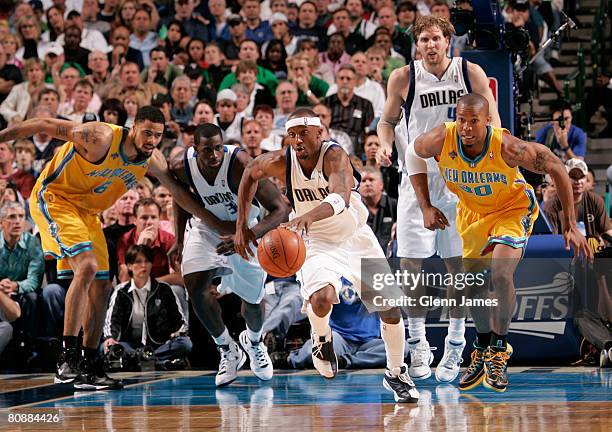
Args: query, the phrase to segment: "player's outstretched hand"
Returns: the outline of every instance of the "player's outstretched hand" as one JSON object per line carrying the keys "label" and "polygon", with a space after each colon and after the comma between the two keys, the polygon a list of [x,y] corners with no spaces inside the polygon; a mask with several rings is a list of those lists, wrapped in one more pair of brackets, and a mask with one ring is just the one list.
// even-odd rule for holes
{"label": "player's outstretched hand", "polygon": [[281,224],[280,227],[296,232],[300,234],[304,232],[308,234],[309,229],[313,222],[312,216],[311,218],[308,213],[297,217],[287,222]]}
{"label": "player's outstretched hand", "polygon": [[424,227],[428,229],[433,231],[437,229],[443,230],[450,225],[447,219],[442,211],[435,207],[431,206],[423,209],[422,210],[424,224]]}
{"label": "player's outstretched hand", "polygon": [[155,149],[152,154],[149,160],[149,166],[148,173],[154,177],[158,178],[167,174],[168,172],[168,165],[166,160],[162,153],[157,149]]}
{"label": "player's outstretched hand", "polygon": [[251,244],[257,249],[257,242],[256,237],[252,230],[245,226],[241,228],[237,228],[233,241],[235,250],[244,260],[249,260],[249,256],[255,257],[255,252],[251,248]]}
{"label": "player's outstretched hand", "polygon": [[391,156],[392,150],[381,146],[378,150],[376,156],[377,163],[381,165],[386,167],[391,166],[392,162],[391,160]]}
{"label": "player's outstretched hand", "polygon": [[574,248],[574,257],[577,258],[580,256],[582,256],[591,260],[593,259],[593,253],[586,239],[578,230],[576,226],[572,226],[565,229],[563,234],[565,245],[565,250],[570,250],[570,246]]}
{"label": "player's outstretched hand", "polygon": [[221,242],[216,246],[216,250],[217,254],[222,255],[228,256],[233,254],[236,252],[234,242],[235,234],[231,234],[229,235],[224,235],[220,236]]}

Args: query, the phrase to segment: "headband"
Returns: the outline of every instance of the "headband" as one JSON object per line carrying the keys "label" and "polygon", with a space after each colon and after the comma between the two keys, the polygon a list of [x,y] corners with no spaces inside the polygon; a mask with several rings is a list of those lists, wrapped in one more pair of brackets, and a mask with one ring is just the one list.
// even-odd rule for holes
{"label": "headband", "polygon": [[297,126],[312,126],[321,127],[321,120],[317,117],[298,117],[287,121],[285,125],[286,132],[288,132],[290,128]]}

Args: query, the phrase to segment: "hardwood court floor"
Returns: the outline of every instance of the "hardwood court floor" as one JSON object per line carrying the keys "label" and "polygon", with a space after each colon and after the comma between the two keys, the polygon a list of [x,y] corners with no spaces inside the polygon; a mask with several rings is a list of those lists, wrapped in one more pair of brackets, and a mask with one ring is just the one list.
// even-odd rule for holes
{"label": "hardwood court floor", "polygon": [[[0,430],[19,430],[42,431],[48,430],[169,431],[215,430],[228,431],[380,431],[501,431],[612,431],[612,371],[587,368],[511,368],[510,387],[506,393],[494,393],[480,386],[469,392],[460,392],[452,385],[440,385],[432,378],[417,383],[421,396],[418,404],[395,405],[391,396],[381,385],[381,371],[372,370],[341,373],[335,380],[325,381],[311,371],[290,372],[278,371],[272,381],[262,383],[247,371],[243,371],[237,381],[225,388],[215,389],[213,373],[200,371],[128,374],[122,375],[127,386],[123,391],[74,394],[68,387],[52,385],[51,375],[15,375],[0,376]],[[49,421],[35,420],[34,414],[46,414]],[[17,424],[16,419],[26,420]]]}

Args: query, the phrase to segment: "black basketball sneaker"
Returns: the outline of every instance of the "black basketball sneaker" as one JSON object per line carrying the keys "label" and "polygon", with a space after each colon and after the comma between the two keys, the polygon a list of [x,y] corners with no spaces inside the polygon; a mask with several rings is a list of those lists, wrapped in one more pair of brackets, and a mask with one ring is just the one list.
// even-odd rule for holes
{"label": "black basketball sneaker", "polygon": [[113,390],[117,390],[123,388],[123,383],[119,380],[113,379],[106,374],[103,367],[103,362],[99,361],[93,361],[88,359],[84,359],[81,365],[81,372],[74,382],[73,386],[76,391],[90,391]]}
{"label": "black basketball sneaker", "polygon": [[393,376],[389,370],[386,370],[383,381],[384,388],[393,393],[395,401],[401,403],[417,403],[419,398],[419,393],[414,384],[408,372],[407,366],[405,364],[401,366],[399,375]]}
{"label": "black basketball sneaker", "polygon": [[75,348],[64,348],[61,352],[57,365],[57,370],[54,379],[54,383],[59,384],[73,383],[80,373],[79,366],[80,361],[79,350]]}
{"label": "black basketball sneaker", "polygon": [[507,346],[502,348],[498,347],[490,346],[485,354],[484,369],[484,376],[483,385],[492,390],[499,392],[504,392],[508,386],[507,367],[507,363],[513,352],[511,345],[507,343]]}
{"label": "black basketball sneaker", "polygon": [[484,362],[486,349],[478,347],[474,344],[474,349],[471,354],[471,363],[461,377],[459,383],[459,390],[469,390],[479,385],[482,381],[484,377]]}

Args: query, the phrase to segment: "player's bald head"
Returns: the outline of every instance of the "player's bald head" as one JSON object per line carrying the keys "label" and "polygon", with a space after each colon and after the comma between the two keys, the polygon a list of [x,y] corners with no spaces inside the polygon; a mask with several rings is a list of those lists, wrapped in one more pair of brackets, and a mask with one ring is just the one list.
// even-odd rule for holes
{"label": "player's bald head", "polygon": [[468,93],[460,98],[457,104],[457,109],[464,108],[468,108],[478,112],[482,110],[485,115],[489,115],[489,104],[487,99],[480,94],[472,93]]}
{"label": "player's bald head", "polygon": [[299,108],[289,115],[288,119],[300,118],[301,117],[318,117],[318,116],[313,110],[306,108]]}

